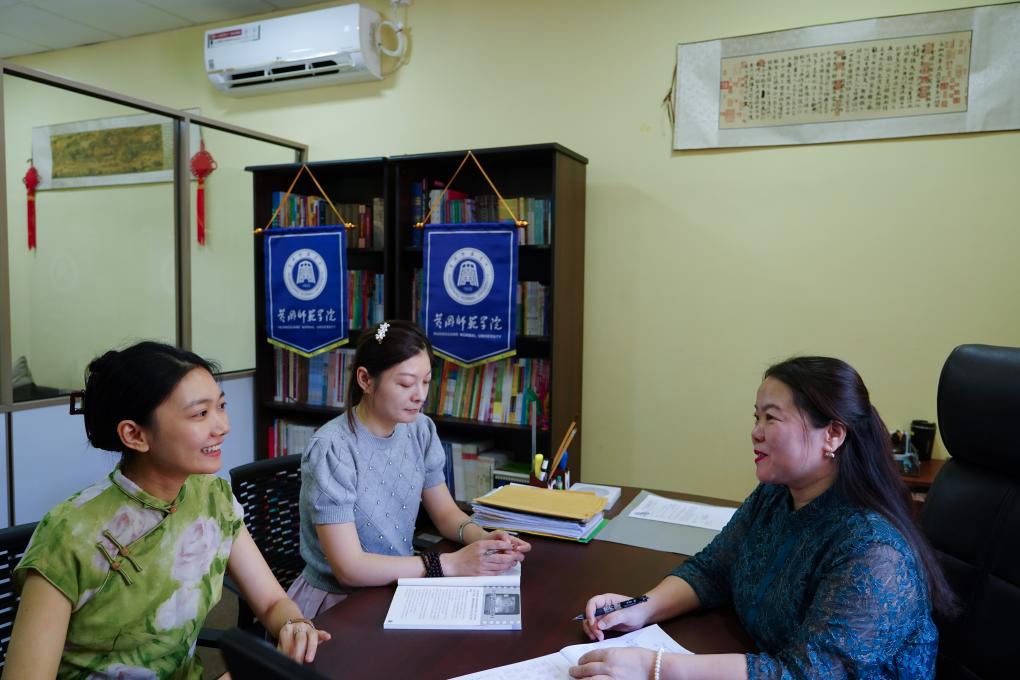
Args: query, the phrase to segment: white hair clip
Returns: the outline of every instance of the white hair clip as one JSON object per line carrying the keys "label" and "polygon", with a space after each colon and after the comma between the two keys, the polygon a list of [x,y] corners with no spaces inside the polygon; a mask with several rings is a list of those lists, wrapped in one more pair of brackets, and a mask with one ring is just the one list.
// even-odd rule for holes
{"label": "white hair clip", "polygon": [[389,322],[382,322],[379,326],[375,336],[374,336],[378,343],[382,343],[390,326]]}

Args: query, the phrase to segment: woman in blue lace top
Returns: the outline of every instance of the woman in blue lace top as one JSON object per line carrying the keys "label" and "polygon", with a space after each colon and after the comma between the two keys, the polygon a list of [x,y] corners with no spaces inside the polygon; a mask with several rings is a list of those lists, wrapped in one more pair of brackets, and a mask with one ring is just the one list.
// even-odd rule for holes
{"label": "woman in blue lace top", "polygon": [[752,439],[758,485],[714,541],[648,592],[649,602],[595,618],[594,609],[629,598],[612,592],[590,598],[583,627],[590,638],[601,640],[606,630],[628,631],[696,609],[731,603],[761,653],[712,655],[661,654],[639,649],[604,649],[587,653],[571,671],[572,677],[649,678],[932,678],[938,639],[931,610],[949,613],[954,609],[953,598],[931,549],[912,521],[910,498],[893,467],[888,432],[856,370],[838,359],[800,356],[768,368],[756,398]]}

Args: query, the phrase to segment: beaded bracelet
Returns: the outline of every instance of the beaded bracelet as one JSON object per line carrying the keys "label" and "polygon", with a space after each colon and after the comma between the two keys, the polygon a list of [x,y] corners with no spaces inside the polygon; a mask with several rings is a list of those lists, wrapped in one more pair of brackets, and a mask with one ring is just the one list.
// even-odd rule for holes
{"label": "beaded bracelet", "polygon": [[663,650],[660,646],[656,654],[654,665],[653,680],[661,680],[661,667]]}
{"label": "beaded bracelet", "polygon": [[431,578],[444,576],[439,553],[423,551],[420,555],[425,567],[425,577]]}

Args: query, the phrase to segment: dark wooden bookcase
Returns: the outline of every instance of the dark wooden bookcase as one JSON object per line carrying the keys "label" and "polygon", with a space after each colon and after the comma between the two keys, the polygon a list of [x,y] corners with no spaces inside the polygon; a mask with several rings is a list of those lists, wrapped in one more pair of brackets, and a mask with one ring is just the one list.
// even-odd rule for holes
{"label": "dark wooden bookcase", "polygon": [[[550,288],[548,336],[518,336],[518,356],[550,360],[549,428],[538,433],[538,450],[551,455],[571,420],[580,419],[582,379],[586,158],[557,144],[533,145],[473,150],[503,197],[528,196],[551,198],[551,237],[548,244],[520,246],[519,271],[520,281],[537,281]],[[334,203],[370,203],[373,197],[383,197],[385,208],[384,247],[370,250],[348,249],[348,268],[381,270],[385,280],[384,303],[386,318],[411,318],[413,302],[412,280],[415,269],[422,267],[422,248],[414,244],[411,185],[423,179],[447,182],[467,152],[459,151],[308,164]],[[337,408],[274,402],[274,353],[265,336],[263,235],[255,234],[256,401],[255,426],[258,458],[267,457],[268,429],[276,417],[311,424],[320,424],[343,411]],[[527,461],[531,448],[531,429],[526,426],[498,424],[433,415],[440,437],[468,437],[494,440],[498,448],[513,452],[516,460]],[[300,168],[297,164],[247,167],[253,176],[255,227],[265,226],[272,213],[272,192],[285,191]],[[492,192],[478,169],[469,160],[452,187],[473,195]],[[569,466],[573,479],[579,479],[583,432],[582,427],[570,448]],[[304,175],[292,191],[301,195],[319,195],[312,181]],[[357,341],[357,332],[352,332],[351,346]]]}

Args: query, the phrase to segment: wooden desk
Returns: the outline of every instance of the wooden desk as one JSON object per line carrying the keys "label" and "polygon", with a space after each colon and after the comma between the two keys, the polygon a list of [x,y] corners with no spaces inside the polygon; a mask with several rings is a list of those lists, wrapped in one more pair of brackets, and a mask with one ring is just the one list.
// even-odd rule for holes
{"label": "wooden desk", "polygon": [[930,487],[939,472],[946,461],[941,459],[932,459],[925,461],[921,461],[919,465],[919,476],[911,476],[901,475],[902,480],[911,491],[926,492]]}
{"label": "wooden desk", "polygon": [[931,459],[926,461],[921,461],[919,465],[919,476],[913,476],[901,475],[900,478],[911,492],[914,518],[918,519],[924,505],[926,495],[937,475],[946,461],[941,459]]}
{"label": "wooden desk", "polygon": [[[400,678],[443,679],[513,663],[552,653],[568,645],[588,642],[577,622],[571,621],[591,596],[605,591],[636,595],[646,592],[683,560],[682,556],[596,540],[586,545],[565,541],[528,536],[533,547],[522,568],[523,629],[519,631],[445,631],[383,630],[383,620],[395,590],[393,586],[362,588],[335,607],[314,619],[317,626],[330,632],[334,639],[320,647],[313,667],[324,675],[353,680],[373,678]],[[659,625],[684,647],[699,653],[743,652],[755,649],[731,608],[691,613]],[[613,509],[618,512],[637,494],[637,489],[628,488]],[[444,541],[440,548],[450,551],[458,546]],[[667,494],[694,500],[700,497]]]}

